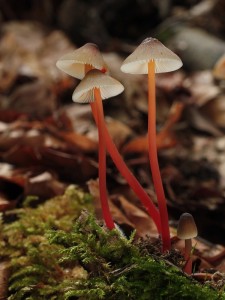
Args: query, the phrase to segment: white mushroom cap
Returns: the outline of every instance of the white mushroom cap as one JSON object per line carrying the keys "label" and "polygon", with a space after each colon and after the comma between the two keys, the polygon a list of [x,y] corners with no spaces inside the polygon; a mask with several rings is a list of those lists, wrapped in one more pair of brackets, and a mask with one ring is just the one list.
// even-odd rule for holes
{"label": "white mushroom cap", "polygon": [[101,70],[103,72],[107,72],[108,68],[98,48],[96,44],[90,43],[88,43],[83,46],[75,50],[71,53],[69,53],[60,58],[56,63],[56,65],[59,69],[72,76],[76,78],[81,79],[85,76],[85,65],[89,65],[93,66],[93,68]]}
{"label": "white mushroom cap", "polygon": [[191,239],[197,236],[198,234],[197,228],[193,217],[191,214],[187,213],[183,213],[180,218],[179,221],[177,231],[177,237],[181,239]]}
{"label": "white mushroom cap", "polygon": [[121,67],[121,71],[125,73],[136,74],[148,74],[148,64],[151,60],[155,62],[155,73],[161,73],[173,71],[179,69],[183,65],[181,59],[174,53],[169,49],[162,44],[161,42],[154,38],[146,38],[135,50],[133,53],[126,58]]}
{"label": "white mushroom cap", "polygon": [[101,96],[103,100],[117,95],[123,92],[124,88],[124,87],[120,82],[113,78],[107,75],[102,73],[101,71],[94,69],[90,71],[89,71],[84,78],[76,88],[73,93],[72,98],[74,102],[83,103],[87,103],[94,102],[95,100],[94,91],[95,87],[100,89]]}

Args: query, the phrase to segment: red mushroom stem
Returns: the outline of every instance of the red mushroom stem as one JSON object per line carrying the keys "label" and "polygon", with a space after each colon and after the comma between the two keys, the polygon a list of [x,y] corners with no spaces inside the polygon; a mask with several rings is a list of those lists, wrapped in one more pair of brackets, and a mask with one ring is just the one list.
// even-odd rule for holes
{"label": "red mushroom stem", "polygon": [[97,116],[97,121],[96,123],[98,128],[99,144],[99,186],[100,198],[103,216],[106,225],[110,230],[116,227],[115,226],[115,225],[111,215],[108,202],[108,198],[106,186],[106,151],[103,125],[104,127],[104,120],[102,102],[100,91],[98,88],[95,88],[94,91]]}
{"label": "red mushroom stem", "polygon": [[155,63],[153,60],[148,63],[148,136],[149,158],[153,181],[157,197],[160,216],[163,252],[167,250],[170,250],[171,246],[169,227],[167,207],[161,176],[159,168],[157,151],[156,134],[156,109],[155,86]]}
{"label": "red mushroom stem", "polygon": [[[144,190],[136,178],[127,166],[122,157],[119,153],[117,148],[112,140],[110,136],[107,128],[104,121],[102,125],[102,129],[104,130],[104,135],[106,146],[107,149],[109,153],[117,168],[121,174],[127,181],[128,183],[142,203],[150,216],[153,220],[156,226],[159,233],[161,233],[161,228],[159,212],[155,205],[153,203],[151,199],[148,195]],[[96,123],[97,123],[97,116],[96,107],[95,102],[91,103],[92,112]]]}
{"label": "red mushroom stem", "polygon": [[[101,123],[104,123],[103,116],[102,100],[101,97],[99,88],[94,90],[95,98],[95,102],[91,104],[91,108],[93,104],[96,110],[96,124],[98,129],[99,145],[99,155],[98,153],[99,159],[99,189],[100,199],[102,210],[103,218],[107,227],[107,228],[111,229],[115,228],[115,225],[112,218],[109,207],[108,201],[108,197],[106,185],[106,152],[104,136],[102,128]],[[85,74],[89,71],[93,69],[92,65],[86,64],[85,65]]]}

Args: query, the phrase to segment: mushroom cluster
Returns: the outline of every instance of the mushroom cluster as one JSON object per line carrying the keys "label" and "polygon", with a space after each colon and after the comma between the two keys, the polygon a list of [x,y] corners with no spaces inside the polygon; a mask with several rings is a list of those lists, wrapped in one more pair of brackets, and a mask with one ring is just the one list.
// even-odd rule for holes
{"label": "mushroom cluster", "polygon": [[170,249],[170,237],[167,207],[158,162],[156,142],[156,111],[155,88],[155,73],[159,73],[173,71],[181,67],[182,63],[178,56],[164,46],[157,40],[152,38],[148,38],[141,43],[137,48],[124,62],[121,67],[121,70],[126,73],[137,74],[148,74],[148,87],[149,85],[148,104],[149,109],[148,118],[148,133],[149,155],[152,176],[158,202],[158,208],[153,202],[149,196],[129,169],[118,151],[110,136],[104,121],[104,116],[102,100],[115,96],[121,93],[124,88],[121,83],[104,73],[108,72],[108,68],[103,59],[96,45],[89,43],[71,53],[65,55],[56,63],[57,67],[72,76],[82,80],[75,90],[72,97],[73,101],[81,103],[90,103],[93,115],[98,128],[99,142],[99,189],[103,215],[106,225],[110,229],[116,228],[111,215],[107,199],[106,176],[106,150],[107,150],[119,171],[136,194],[153,220],[162,238],[162,249],[165,251]]}

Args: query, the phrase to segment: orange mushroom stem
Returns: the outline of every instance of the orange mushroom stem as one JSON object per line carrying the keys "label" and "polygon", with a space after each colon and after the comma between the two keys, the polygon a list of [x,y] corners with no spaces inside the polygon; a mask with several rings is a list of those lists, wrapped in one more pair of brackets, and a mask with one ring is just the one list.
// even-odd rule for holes
{"label": "orange mushroom stem", "polygon": [[[106,145],[106,147],[111,157],[117,168],[123,177],[125,178],[132,189],[142,203],[148,213],[154,222],[156,226],[159,233],[161,233],[161,227],[159,211],[158,210],[147,193],[145,192],[143,188],[140,184],[139,182],[127,166],[121,155],[119,153],[117,148],[112,140],[110,136],[107,128],[104,121],[102,125],[102,127],[104,131],[104,137]],[[98,122],[97,118],[96,105],[95,103],[91,103],[92,112],[96,123]]]}
{"label": "orange mushroom stem", "polygon": [[161,224],[161,233],[163,244],[163,251],[169,250],[171,246],[168,216],[166,200],[159,167],[158,160],[157,150],[156,133],[156,107],[155,84],[155,63],[153,60],[148,63],[148,136],[149,158],[152,175],[153,182],[155,190],[157,197],[159,210],[160,214]]}
{"label": "orange mushroom stem", "polygon": [[104,129],[104,117],[103,112],[102,101],[100,91],[97,87],[94,90],[95,101],[97,114],[97,124],[99,140],[99,150],[98,154],[99,170],[99,188],[101,205],[102,209],[103,217],[105,221],[107,228],[111,229],[115,228],[115,225],[111,215],[108,202],[108,198],[106,186],[106,150],[105,146]]}

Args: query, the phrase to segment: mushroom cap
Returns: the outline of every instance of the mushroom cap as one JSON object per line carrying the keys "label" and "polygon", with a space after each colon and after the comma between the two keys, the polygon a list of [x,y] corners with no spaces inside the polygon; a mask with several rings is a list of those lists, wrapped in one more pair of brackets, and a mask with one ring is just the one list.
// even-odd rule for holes
{"label": "mushroom cap", "polygon": [[148,64],[151,60],[155,62],[155,73],[161,73],[173,71],[179,69],[183,65],[181,60],[178,56],[156,39],[151,37],[145,39],[134,51],[133,53],[126,58],[121,67],[121,71],[126,73],[137,74],[148,74]]}
{"label": "mushroom cap", "polygon": [[198,234],[197,228],[193,217],[191,214],[187,213],[183,213],[180,217],[177,230],[177,237],[181,239],[191,239],[197,236]]}
{"label": "mushroom cap", "polygon": [[93,102],[95,101],[94,90],[96,88],[100,89],[100,93],[102,98],[102,100],[115,96],[123,92],[124,88],[124,87],[120,82],[96,69],[93,69],[88,72],[84,78],[76,88],[73,93],[72,98],[74,102],[83,103],[88,103]]}
{"label": "mushroom cap", "polygon": [[104,61],[102,56],[96,44],[90,43],[88,43],[83,46],[75,50],[74,51],[63,56],[56,62],[56,65],[59,69],[72,76],[79,79],[83,79],[85,75],[85,65],[89,65],[93,66],[93,68],[101,70],[102,72],[106,72],[108,69],[108,67]]}

